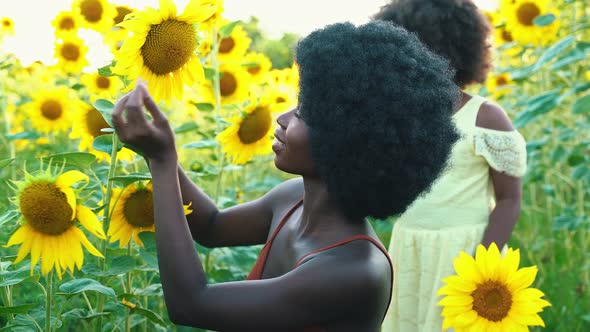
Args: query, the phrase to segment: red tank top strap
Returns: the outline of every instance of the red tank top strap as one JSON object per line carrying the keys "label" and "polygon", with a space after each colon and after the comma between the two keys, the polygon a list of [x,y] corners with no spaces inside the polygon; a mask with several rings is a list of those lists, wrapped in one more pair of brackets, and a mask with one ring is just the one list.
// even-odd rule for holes
{"label": "red tank top strap", "polygon": [[[367,235],[355,235],[357,236],[350,237],[324,247],[322,247],[307,254],[301,257],[295,264],[294,268],[297,268],[303,261],[303,260],[311,255],[342,245],[358,240],[367,240],[374,244],[385,256],[389,262],[391,279],[391,284],[390,291],[389,295],[388,308],[392,298],[393,284],[393,265],[390,257],[387,250],[383,246],[383,245],[373,238]],[[382,322],[385,318],[387,311],[386,309]]]}
{"label": "red tank top strap", "polygon": [[264,268],[270,249],[275,238],[283,226],[292,214],[303,202],[303,198],[301,198],[285,215],[279,224],[274,231],[270,239],[266,243],[261,251],[259,256],[253,268],[249,274],[246,280],[257,280],[261,279]]}

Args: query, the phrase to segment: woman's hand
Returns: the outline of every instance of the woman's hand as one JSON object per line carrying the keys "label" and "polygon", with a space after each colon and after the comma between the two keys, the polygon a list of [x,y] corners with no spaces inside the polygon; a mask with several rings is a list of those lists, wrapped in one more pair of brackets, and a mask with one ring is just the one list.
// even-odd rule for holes
{"label": "woman's hand", "polygon": [[[122,142],[134,146],[143,152],[145,158],[150,162],[172,162],[176,164],[177,160],[177,154],[174,141],[173,131],[170,126],[166,117],[157,106],[149,94],[145,85],[139,80],[135,89],[129,94],[119,100],[115,105],[112,120],[114,127]],[[149,112],[153,119],[149,121],[143,111],[144,106]],[[124,109],[127,111],[126,122],[123,116]]]}

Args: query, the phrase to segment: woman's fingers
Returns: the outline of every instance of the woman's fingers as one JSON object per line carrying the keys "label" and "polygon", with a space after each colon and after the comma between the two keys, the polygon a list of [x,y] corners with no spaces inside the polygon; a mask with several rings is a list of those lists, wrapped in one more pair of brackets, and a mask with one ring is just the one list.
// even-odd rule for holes
{"label": "woman's fingers", "polygon": [[130,94],[125,107],[127,111],[127,117],[128,123],[134,126],[147,124],[147,120],[145,115],[143,112],[143,90],[141,90],[139,83],[134,90]]}
{"label": "woman's fingers", "polygon": [[123,116],[123,111],[125,108],[127,101],[129,97],[129,94],[127,94],[118,101],[115,106],[113,111],[112,118],[113,125],[119,136],[122,136],[122,133],[126,130],[124,129],[125,125],[125,122]]}
{"label": "woman's fingers", "polygon": [[143,82],[138,82],[136,89],[141,89],[143,97],[143,102],[147,110],[149,111],[153,118],[153,120],[157,122],[167,120],[165,114],[161,111],[157,105],[151,97],[147,89],[147,88]]}

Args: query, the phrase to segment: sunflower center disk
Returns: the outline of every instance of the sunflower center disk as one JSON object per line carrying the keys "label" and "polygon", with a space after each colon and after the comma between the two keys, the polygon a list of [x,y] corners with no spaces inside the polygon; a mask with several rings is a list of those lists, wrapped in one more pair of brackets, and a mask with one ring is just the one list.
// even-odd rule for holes
{"label": "sunflower center disk", "polygon": [[61,117],[63,111],[62,107],[60,103],[54,100],[45,100],[41,105],[40,109],[43,116],[44,117],[50,120],[55,120]]}
{"label": "sunflower center disk", "polygon": [[11,25],[10,21],[6,20],[3,20],[2,24],[4,25],[2,26],[9,27]]}
{"label": "sunflower center disk", "polygon": [[74,44],[69,43],[65,43],[62,47],[61,49],[61,53],[63,57],[67,60],[72,61],[77,61],[80,55],[80,51],[78,46]]}
{"label": "sunflower center disk", "polygon": [[115,25],[122,22],[127,14],[131,13],[132,12],[129,8],[123,7],[118,7],[116,8],[117,12],[117,15],[114,20],[114,23]]}
{"label": "sunflower center disk", "polygon": [[154,223],[153,197],[151,192],[144,188],[132,193],[124,203],[124,207],[123,212],[125,217],[129,224],[136,227],[151,227]]}
{"label": "sunflower center disk", "polygon": [[84,0],[80,5],[81,13],[87,21],[93,23],[98,22],[102,19],[103,9],[101,3],[97,0]]}
{"label": "sunflower center disk", "polygon": [[230,96],[236,91],[237,87],[237,81],[234,75],[228,72],[222,72],[222,74],[220,80],[220,92],[221,96],[225,97]]}
{"label": "sunflower center disk", "polygon": [[540,15],[540,10],[535,3],[528,2],[521,5],[517,10],[517,15],[518,21],[522,24],[526,26],[533,26],[533,21],[536,17]]}
{"label": "sunflower center disk", "polygon": [[501,36],[504,41],[508,42],[512,42],[513,40],[512,34],[507,30],[503,29],[501,32]]}
{"label": "sunflower center disk", "polygon": [[226,37],[221,40],[219,47],[219,52],[222,53],[228,53],[232,51],[232,50],[235,46],[235,42],[233,38],[231,37]]}
{"label": "sunflower center disk", "polygon": [[507,84],[508,83],[505,77],[500,77],[496,79],[496,83],[498,86],[502,86]]}
{"label": "sunflower center disk", "polygon": [[95,137],[107,134],[107,133],[101,131],[101,129],[106,128],[110,128],[109,124],[105,121],[101,114],[93,107],[86,115],[86,124],[89,134]]}
{"label": "sunflower center disk", "polygon": [[65,17],[60,21],[59,28],[62,30],[70,30],[74,28],[75,26],[75,24],[72,18],[70,17]]}
{"label": "sunflower center disk", "polygon": [[238,136],[243,144],[250,144],[256,142],[261,139],[267,134],[272,122],[270,113],[268,109],[266,108],[259,107],[249,114],[247,116],[242,122],[238,131]]}
{"label": "sunflower center disk", "polygon": [[247,70],[250,74],[255,75],[259,73],[261,69],[261,67],[259,66],[255,66],[253,67],[249,67]]}
{"label": "sunflower center disk", "polygon": [[110,80],[107,78],[102,76],[98,76],[96,79],[96,86],[101,89],[108,89],[110,86]]}
{"label": "sunflower center disk", "polygon": [[495,281],[488,281],[478,285],[476,290],[471,294],[473,298],[473,308],[478,314],[480,316],[494,322],[500,321],[507,316],[512,305],[512,296],[505,284]]}
{"label": "sunflower center disk", "polygon": [[19,197],[19,207],[27,223],[36,230],[42,233],[52,235],[60,235],[74,225],[74,221],[71,220],[72,210],[68,202],[65,194],[51,182],[43,181],[41,182],[35,182],[24,188]]}
{"label": "sunflower center disk", "polygon": [[141,53],[145,66],[149,68],[152,72],[158,75],[165,75],[175,71],[183,66],[188,62],[194,51],[197,45],[196,34],[193,26],[186,23],[174,20],[168,20],[152,26],[146,37],[145,43],[141,48]]}

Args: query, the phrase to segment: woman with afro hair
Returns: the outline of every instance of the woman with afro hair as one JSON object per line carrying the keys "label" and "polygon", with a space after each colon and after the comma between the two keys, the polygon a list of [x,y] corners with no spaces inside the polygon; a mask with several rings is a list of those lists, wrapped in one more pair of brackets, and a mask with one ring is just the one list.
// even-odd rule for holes
{"label": "woman with afro hair", "polygon": [[[173,323],[220,331],[378,331],[390,303],[393,275],[389,257],[366,218],[370,216],[381,218],[402,213],[414,199],[427,190],[444,168],[450,152],[458,136],[451,116],[460,95],[446,60],[432,53],[413,35],[387,22],[374,22],[357,27],[349,23],[334,24],[314,32],[299,42],[296,51],[300,72],[299,106],[278,117],[273,146],[276,168],[300,176],[280,184],[260,198],[248,203],[221,210],[190,180],[178,164],[173,132],[167,119],[151,98],[144,84],[139,82],[135,90],[117,102],[113,114],[113,124],[122,141],[141,150],[148,162],[152,176],[156,240],[161,282],[170,319]],[[266,244],[246,281],[210,284],[192,240],[209,248]],[[182,206],[191,202],[194,212],[185,217]],[[143,112],[144,107],[152,114],[150,121]]]}
{"label": "woman with afro hair", "polygon": [[[453,260],[461,250],[473,255],[479,243],[487,247],[494,241],[500,249],[504,247],[520,215],[521,193],[521,178],[526,170],[526,149],[524,139],[513,127],[509,119],[501,107],[477,95],[470,95],[462,90],[460,103],[452,117],[462,137],[453,148],[448,167],[433,186],[431,191],[414,202],[394,225],[389,250],[396,274],[391,308],[383,326],[383,332],[402,331],[442,331],[441,308],[436,305],[440,298],[436,294],[445,277],[454,274]],[[486,18],[470,0],[394,0],[382,8],[373,18],[393,23],[415,33],[432,51],[448,59],[455,71],[454,82],[463,89],[471,84],[483,82],[490,67],[490,27]]]}

